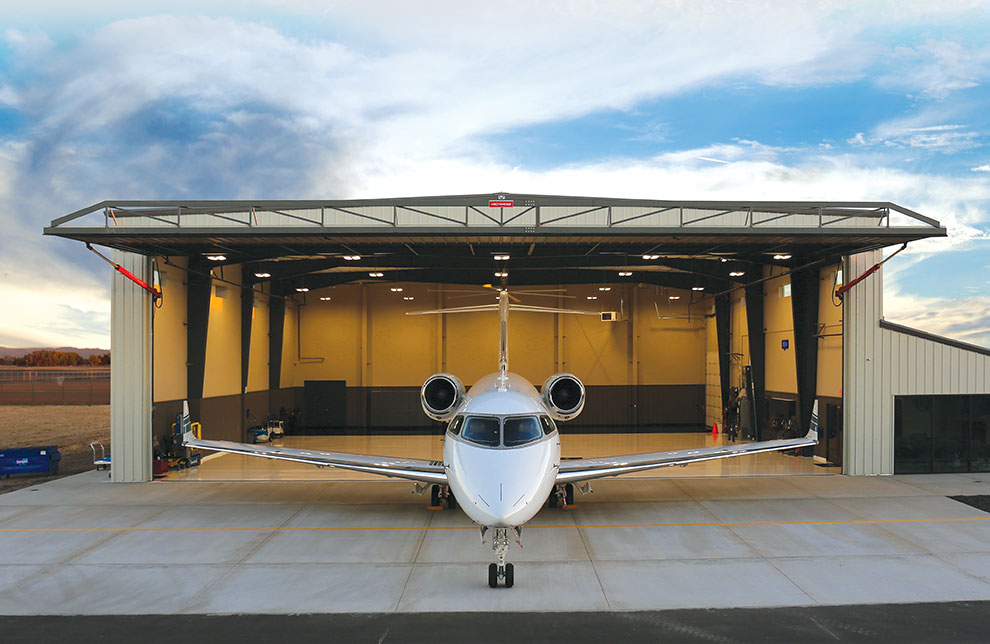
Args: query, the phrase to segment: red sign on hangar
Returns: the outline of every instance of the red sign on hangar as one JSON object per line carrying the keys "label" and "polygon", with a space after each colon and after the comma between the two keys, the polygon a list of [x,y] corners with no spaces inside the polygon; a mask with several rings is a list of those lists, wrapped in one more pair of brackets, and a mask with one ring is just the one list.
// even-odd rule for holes
{"label": "red sign on hangar", "polygon": [[512,200],[489,200],[489,208],[496,208],[513,207],[514,203]]}

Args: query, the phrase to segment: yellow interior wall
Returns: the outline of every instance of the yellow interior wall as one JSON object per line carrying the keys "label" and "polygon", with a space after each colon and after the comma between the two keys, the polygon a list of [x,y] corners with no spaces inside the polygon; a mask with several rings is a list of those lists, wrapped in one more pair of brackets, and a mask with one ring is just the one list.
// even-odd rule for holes
{"label": "yellow interior wall", "polygon": [[[705,380],[705,345],[706,339],[704,314],[710,306],[700,302],[690,303],[691,291],[687,291],[651,286],[638,288],[635,327],[638,338],[639,385],[703,384]],[[681,299],[671,300],[671,295]]]}
{"label": "yellow interior wall", "polygon": [[[239,287],[214,280],[210,300],[203,396],[208,397],[231,395],[240,393],[241,360],[240,341],[241,330],[240,326],[241,292]],[[240,284],[241,266],[224,266],[223,271],[223,279]],[[220,276],[220,268],[213,268],[214,274]]]}
{"label": "yellow interior wall", "polygon": [[842,383],[842,322],[843,308],[841,304],[834,306],[832,294],[835,274],[839,267],[833,266],[822,269],[820,273],[819,322],[824,325],[824,336],[819,341],[817,389],[818,396],[841,397]]}
{"label": "yellow interior wall", "polygon": [[[290,318],[286,316],[286,334],[283,349],[283,386],[303,386],[305,380],[345,380],[348,386],[362,386],[361,355],[362,335],[361,300],[363,287],[359,285],[343,285],[307,293],[302,311],[301,326],[301,346],[296,345],[296,306],[289,305],[293,312],[290,329]],[[315,360],[298,361],[300,350],[303,358],[323,358],[322,362]],[[292,368],[293,381],[286,377],[286,368]],[[332,297],[330,301],[321,301],[319,297]]]}
{"label": "yellow interior wall", "polygon": [[730,387],[735,387],[744,390],[743,367],[750,364],[750,354],[747,313],[745,303],[745,291],[741,289],[732,293],[730,303],[731,308],[730,343],[730,352],[735,356],[730,359]]}
{"label": "yellow interior wall", "polygon": [[[764,281],[764,322],[766,330],[766,387],[768,391],[796,393],[796,369],[791,297],[782,297],[782,287],[790,283],[788,275]],[[789,349],[785,350],[781,348],[781,340],[789,340]],[[782,273],[782,269],[772,267],[773,274]]]}
{"label": "yellow interior wall", "polygon": [[280,388],[285,388],[303,385],[306,366],[299,363],[300,346],[298,340],[297,322],[300,309],[306,306],[300,307],[288,300],[285,307],[280,384]]}
{"label": "yellow interior wall", "polygon": [[[620,385],[629,384],[630,344],[628,321],[618,322],[602,322],[599,316],[565,314],[561,316],[563,329],[562,344],[562,370],[574,374],[587,385]],[[577,300],[565,300],[565,308],[578,308],[589,311],[619,311],[619,298],[628,291],[624,289],[615,289],[608,293],[599,292],[597,285],[573,285],[567,287],[567,295],[576,296]],[[597,300],[587,300],[588,296],[600,298]]]}
{"label": "yellow interior wall", "polygon": [[[153,401],[158,402],[184,399],[187,394],[187,337],[185,324],[187,320],[187,303],[186,274],[183,270],[158,262],[159,273],[164,276],[163,291],[164,295],[162,307],[154,310],[153,345],[154,382]],[[175,263],[185,268],[188,262],[185,258],[176,258]]]}
{"label": "yellow interior wall", "polygon": [[256,292],[253,296],[253,303],[247,392],[268,390],[269,373],[268,368],[269,346],[269,298]]}
{"label": "yellow interior wall", "polygon": [[[435,297],[428,284],[383,283],[367,285],[370,336],[369,353],[371,386],[386,387],[419,385],[437,371],[437,329],[438,321],[436,315],[406,315],[406,312],[436,308],[428,302]],[[406,301],[402,297],[416,297],[414,301]],[[402,292],[392,292],[392,288],[402,288]],[[470,317],[484,314],[461,314]]]}

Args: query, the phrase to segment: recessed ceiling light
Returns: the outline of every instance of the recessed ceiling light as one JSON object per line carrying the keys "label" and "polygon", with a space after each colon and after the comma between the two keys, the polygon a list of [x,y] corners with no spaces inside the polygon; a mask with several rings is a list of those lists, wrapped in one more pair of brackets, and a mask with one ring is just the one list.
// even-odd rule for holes
{"label": "recessed ceiling light", "polygon": [[735,277],[740,277],[744,275],[745,275],[745,273],[741,271],[731,271],[728,276]]}
{"label": "recessed ceiling light", "polygon": [[415,299],[414,298],[413,296],[405,296],[404,295],[403,300],[407,301],[411,301]]}
{"label": "recessed ceiling light", "polygon": [[606,291],[611,291],[611,287],[599,287],[598,290],[608,292]]}
{"label": "recessed ceiling light", "polygon": [[792,256],[789,254],[775,254],[773,257],[774,260],[786,260],[791,259]]}
{"label": "recessed ceiling light", "polygon": [[644,254],[641,259],[648,260],[655,260],[659,258],[661,256],[654,254]]}
{"label": "recessed ceiling light", "polygon": [[587,298],[585,299],[592,300],[596,300],[599,298],[596,296],[587,296]]}
{"label": "recessed ceiling light", "polygon": [[692,287],[692,291],[704,291],[704,287],[698,286],[694,286],[696,287]]}
{"label": "recessed ceiling light", "polygon": [[379,272],[369,272],[369,277],[375,278],[379,278],[383,277],[383,273]]}
{"label": "recessed ceiling light", "polygon": [[330,301],[332,298],[329,296],[321,296],[319,299],[322,301]]}
{"label": "recessed ceiling light", "polygon": [[392,292],[403,292],[403,288],[399,287],[393,287],[389,289]]}
{"label": "recessed ceiling light", "polygon": [[497,261],[506,261],[510,259],[510,256],[506,254],[502,254],[498,255],[495,255],[494,258]]}
{"label": "recessed ceiling light", "polygon": [[224,261],[228,258],[224,255],[220,254],[215,254],[217,255],[207,255],[206,258],[211,261]]}
{"label": "recessed ceiling light", "polygon": [[621,277],[627,277],[632,275],[633,273],[629,271],[621,271],[617,274]]}
{"label": "recessed ceiling light", "polygon": [[271,274],[266,272],[258,272],[254,274],[256,278],[262,278],[262,279],[271,277]]}
{"label": "recessed ceiling light", "polygon": [[668,300],[679,300],[680,298],[680,296],[669,296]]}
{"label": "recessed ceiling light", "polygon": [[494,276],[500,278],[504,278],[508,277],[508,272],[495,272]]}
{"label": "recessed ceiling light", "polygon": [[725,263],[729,261],[728,259],[723,257],[719,260],[723,263]]}
{"label": "recessed ceiling light", "polygon": [[306,287],[297,287],[295,290],[298,292],[303,293],[308,292],[310,289]]}
{"label": "recessed ceiling light", "polygon": [[357,261],[361,259],[361,256],[357,255],[346,255],[342,258],[347,261]]}

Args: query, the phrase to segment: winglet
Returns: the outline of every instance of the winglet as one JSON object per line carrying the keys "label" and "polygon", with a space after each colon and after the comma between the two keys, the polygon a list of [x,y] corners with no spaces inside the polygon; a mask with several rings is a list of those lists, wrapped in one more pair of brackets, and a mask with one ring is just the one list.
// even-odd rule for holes
{"label": "winglet", "polygon": [[181,420],[182,440],[183,445],[185,445],[190,441],[196,438],[194,433],[192,430],[190,414],[187,400],[183,400],[183,411]]}
{"label": "winglet", "polygon": [[818,400],[816,399],[813,406],[809,431],[805,438],[813,440],[817,443],[819,439],[818,427],[819,423],[818,408]]}

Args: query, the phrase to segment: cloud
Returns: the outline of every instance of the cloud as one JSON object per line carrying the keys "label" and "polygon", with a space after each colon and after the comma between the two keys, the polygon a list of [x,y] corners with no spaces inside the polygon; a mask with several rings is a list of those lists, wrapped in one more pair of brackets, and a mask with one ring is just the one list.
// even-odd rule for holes
{"label": "cloud", "polygon": [[898,287],[885,284],[884,297],[884,317],[888,320],[935,334],[984,347],[990,348],[990,297],[985,296],[967,297],[957,299],[946,297],[924,297],[905,293]]}
{"label": "cloud", "polygon": [[971,171],[976,172],[990,172],[990,164],[983,164],[985,165],[978,166],[971,168]]}
{"label": "cloud", "polygon": [[957,91],[978,86],[990,78],[990,46],[968,47],[958,42],[939,40],[929,40],[920,45],[912,47],[902,45],[894,48],[891,57],[891,71],[880,77],[879,81],[884,86],[919,92],[922,97],[938,100],[944,100]]}

